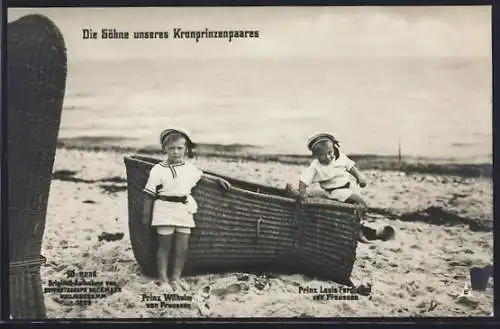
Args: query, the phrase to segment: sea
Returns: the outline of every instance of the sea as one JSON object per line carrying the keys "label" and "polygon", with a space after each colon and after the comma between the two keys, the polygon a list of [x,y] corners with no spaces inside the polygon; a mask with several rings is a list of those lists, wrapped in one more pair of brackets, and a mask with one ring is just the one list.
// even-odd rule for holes
{"label": "sea", "polygon": [[195,142],[202,144],[228,145],[237,144],[254,146],[260,152],[278,154],[307,154],[306,138],[314,132],[329,131],[340,140],[342,149],[348,154],[405,155],[429,157],[484,160],[491,161],[492,151],[492,104],[491,61],[486,58],[440,58],[430,57],[406,58],[373,58],[367,54],[367,58],[274,58],[264,57],[242,58],[188,58],[103,60],[99,59],[69,61],[66,93],[59,139],[89,139],[104,144],[137,147],[157,146],[160,130],[173,125],[185,127],[190,131]]}

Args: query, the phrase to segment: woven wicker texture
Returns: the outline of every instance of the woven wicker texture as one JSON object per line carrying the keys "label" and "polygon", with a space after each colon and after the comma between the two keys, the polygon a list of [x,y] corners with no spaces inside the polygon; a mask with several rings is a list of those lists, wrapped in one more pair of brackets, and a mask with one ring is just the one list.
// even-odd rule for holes
{"label": "woven wicker texture", "polygon": [[46,312],[40,276],[40,265],[45,262],[45,258],[41,258],[41,259],[11,263],[9,270],[9,281],[10,285],[9,289],[10,305],[9,303],[10,313],[14,319],[35,319],[44,318]]}
{"label": "woven wicker texture", "polygon": [[[360,228],[360,221],[356,207],[332,201],[322,202],[310,202],[301,205],[289,198],[284,190],[222,176],[206,171],[205,175],[192,192],[198,203],[198,212],[195,216],[196,228],[193,229],[190,239],[189,254],[184,274],[235,271],[251,272],[260,271],[292,272],[306,274],[350,285],[350,277],[356,254],[357,240],[357,233]],[[152,166],[160,160],[133,155],[124,159],[127,173],[128,194],[129,227],[132,246],[135,257],[145,274],[151,276],[156,276],[156,253],[157,243],[156,234],[152,228],[141,223],[143,201],[144,197],[142,190],[145,185]],[[225,191],[216,183],[215,177],[222,177],[231,183],[231,190]]]}
{"label": "woven wicker texture", "polygon": [[[7,69],[8,111],[7,116],[8,126],[8,204],[9,226],[9,245],[10,263],[29,263],[40,258],[41,247],[45,225],[45,219],[57,138],[65,89],[67,66],[66,48],[63,38],[57,27],[43,15],[27,15],[7,25]],[[45,317],[45,309],[43,305],[43,297],[40,293],[40,275],[38,270],[15,272],[10,274],[10,300],[11,314],[14,319],[41,318]]]}

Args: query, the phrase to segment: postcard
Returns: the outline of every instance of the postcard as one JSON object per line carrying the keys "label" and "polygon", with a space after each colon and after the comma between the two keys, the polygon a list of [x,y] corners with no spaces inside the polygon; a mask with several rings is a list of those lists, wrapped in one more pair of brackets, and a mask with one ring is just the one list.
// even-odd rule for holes
{"label": "postcard", "polygon": [[300,7],[8,8],[7,32],[9,216],[9,302],[11,319],[170,319],[255,318],[462,317],[493,316],[492,69],[491,34],[491,6],[359,6]]}

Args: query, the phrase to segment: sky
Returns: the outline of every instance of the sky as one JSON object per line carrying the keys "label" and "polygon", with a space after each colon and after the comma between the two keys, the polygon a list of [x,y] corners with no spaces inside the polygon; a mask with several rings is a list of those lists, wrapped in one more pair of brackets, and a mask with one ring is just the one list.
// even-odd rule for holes
{"label": "sky", "polygon": [[[247,57],[300,58],[375,57],[393,58],[406,57],[450,57],[465,58],[472,57],[491,58],[491,6],[413,6],[409,7],[333,6],[326,7],[229,7],[99,8],[18,8],[8,9],[8,22],[30,13],[38,13],[48,16],[64,34],[70,60],[130,58],[237,58]],[[103,28],[114,28],[121,31],[171,31],[175,28],[186,30],[207,28],[217,30],[259,30],[260,38],[234,39],[231,43],[224,39],[203,39],[197,43],[192,40],[163,39],[149,40],[82,40],[82,31],[85,27],[98,31]]]}

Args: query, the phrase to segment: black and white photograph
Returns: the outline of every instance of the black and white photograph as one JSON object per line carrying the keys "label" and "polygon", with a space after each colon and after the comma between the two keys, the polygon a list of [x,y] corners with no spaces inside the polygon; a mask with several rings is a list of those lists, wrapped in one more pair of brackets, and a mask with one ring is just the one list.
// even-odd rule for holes
{"label": "black and white photograph", "polygon": [[213,7],[7,8],[7,176],[9,248],[9,306],[11,319],[150,319],[255,318],[464,317],[493,316],[492,47],[491,6],[365,6]]}

